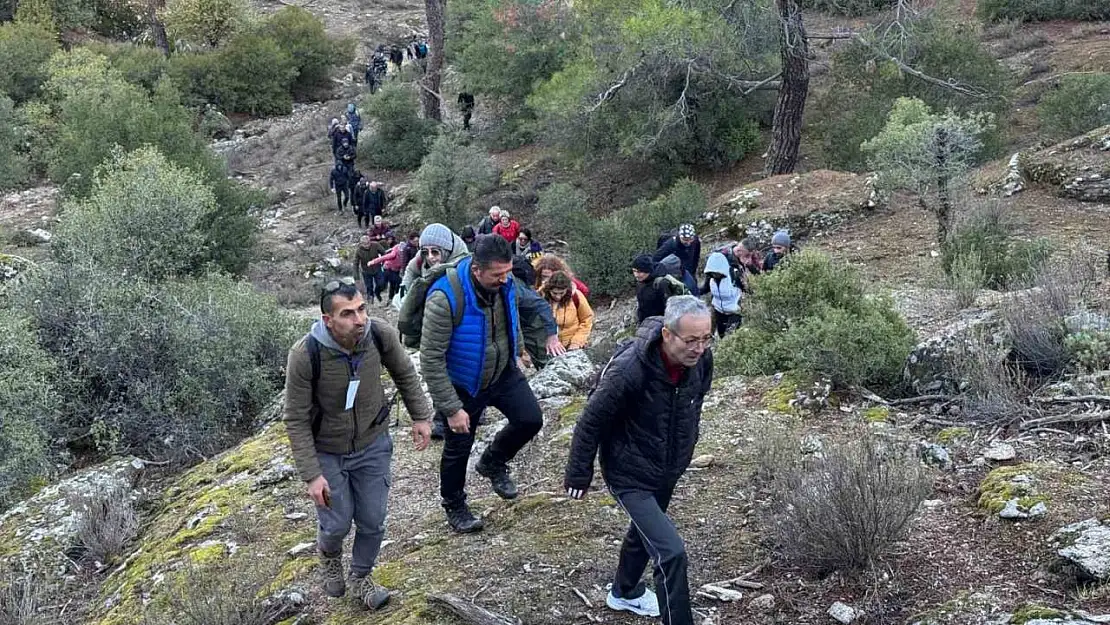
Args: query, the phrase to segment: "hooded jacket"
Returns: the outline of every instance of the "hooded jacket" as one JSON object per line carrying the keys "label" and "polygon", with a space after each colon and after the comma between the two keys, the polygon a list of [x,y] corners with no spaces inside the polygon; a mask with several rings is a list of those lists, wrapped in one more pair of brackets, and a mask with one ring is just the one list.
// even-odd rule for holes
{"label": "hooded jacket", "polygon": [[[320,343],[320,375],[317,385],[317,403],[312,398],[312,363],[307,348],[307,335],[296,342],[289,351],[286,373],[284,419],[296,466],[302,479],[310,481],[322,474],[316,453],[349,454],[363,449],[388,430],[389,421],[374,423],[387,401],[381,380],[384,366],[400,393],[408,412],[415,421],[431,418],[431,407],[421,386],[420,377],[394,329],[387,322],[371,318],[353,352],[348,352],[333,339],[322,320],[317,320],[309,333]],[[352,369],[356,371],[360,382],[352,409],[345,409],[346,396]],[[383,351],[379,354],[371,334],[372,323],[381,338]],[[314,436],[312,428],[318,404],[320,428]]]}
{"label": "hooded jacket", "polygon": [[640,490],[654,491],[673,486],[688,467],[698,438],[703,401],[711,386],[713,371],[712,351],[706,350],[695,366],[685,370],[676,386],[665,371],[661,351],[663,318],[653,317],[641,324],[633,340],[618,350],[606,367],[575,428],[565,475],[565,484],[568,488],[585,489],[592,484],[594,457],[599,455],[603,477],[612,491]]}
{"label": "hooded jacket", "polygon": [[[406,266],[402,282],[402,286],[407,290],[408,288],[416,278],[422,276],[427,277],[431,270],[431,266],[426,266],[421,255],[418,253]],[[461,259],[470,253],[466,244],[458,234],[452,233],[453,237],[453,243],[452,248],[447,258],[443,260],[443,264],[454,262]]]}
{"label": "hooded jacket", "polygon": [[664,314],[666,303],[669,295],[664,289],[660,288],[657,282],[658,278],[664,278],[668,275],[666,266],[658,262],[646,281],[641,281],[637,286],[637,323],[641,323],[649,317],[660,316]]}
{"label": "hooded jacket", "polygon": [[[712,307],[719,313],[726,314],[740,314],[741,285],[734,284],[732,267],[727,259],[722,253],[714,252],[708,257],[705,269],[706,277],[706,285],[711,296]],[[708,274],[720,274],[720,278]]]}

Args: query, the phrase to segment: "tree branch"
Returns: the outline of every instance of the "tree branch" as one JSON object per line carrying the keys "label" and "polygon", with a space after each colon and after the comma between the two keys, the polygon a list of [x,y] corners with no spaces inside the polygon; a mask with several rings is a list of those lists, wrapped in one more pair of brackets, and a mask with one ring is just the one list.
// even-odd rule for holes
{"label": "tree branch", "polygon": [[628,79],[637,71],[643,62],[638,62],[623,72],[619,80],[615,83],[609,86],[603,93],[599,94],[595,103],[587,112],[588,115],[596,111],[619,92],[627,83]]}
{"label": "tree branch", "polygon": [[913,68],[896,57],[884,51],[858,34],[853,39],[859,42],[877,55],[895,64],[902,71],[928,83],[947,88],[961,94],[978,99],[986,99],[991,95],[972,87],[963,85],[952,79],[945,80],[933,77]]}

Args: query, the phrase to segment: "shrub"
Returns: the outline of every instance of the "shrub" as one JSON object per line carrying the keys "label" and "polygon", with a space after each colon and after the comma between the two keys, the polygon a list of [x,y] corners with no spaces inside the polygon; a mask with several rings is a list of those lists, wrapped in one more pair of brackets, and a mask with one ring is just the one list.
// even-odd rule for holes
{"label": "shrub", "polygon": [[969,251],[954,258],[952,262],[948,280],[949,287],[954,291],[956,307],[961,309],[973,305],[977,297],[978,291],[984,284],[986,280],[986,274],[983,268],[982,258],[977,251]]}
{"label": "shrub", "polygon": [[287,620],[298,611],[295,604],[286,595],[272,592],[273,571],[267,571],[249,559],[241,558],[230,562],[213,564],[189,564],[167,583],[166,600],[150,606],[145,615],[144,622],[150,625],[270,625]]}
{"label": "shrub", "polygon": [[57,426],[65,440],[91,442],[99,452],[130,452],[177,461],[213,455],[253,431],[253,420],[281,388],[286,350],[300,333],[299,323],[251,287],[219,275],[153,284],[139,278],[77,264],[64,267],[46,266],[29,274],[25,287],[16,295],[18,305],[30,313],[41,345],[73,376],[66,404],[58,411]]}
{"label": "shrub", "polygon": [[584,192],[571,184],[559,182],[551,185],[539,191],[537,195],[537,216],[542,222],[542,231],[552,236],[567,236],[571,231],[572,224],[569,220],[572,216],[584,214],[587,198]]}
{"label": "shrub", "polygon": [[7,625],[54,625],[53,614],[48,615],[44,607],[49,600],[48,593],[43,586],[43,581],[35,578],[32,572],[18,572],[11,569],[0,571],[0,623]]}
{"label": "shrub", "polygon": [[774,488],[775,505],[772,521],[776,542],[789,561],[818,572],[867,568],[877,563],[904,534],[919,505],[931,491],[930,480],[922,464],[912,454],[865,434],[848,442],[826,446],[823,458],[815,458],[786,469]]}
{"label": "shrub", "polygon": [[120,484],[110,485],[96,484],[87,493],[68,493],[67,499],[76,516],[75,530],[77,545],[81,550],[83,559],[107,566],[124,553],[125,549],[138,533],[139,521],[132,498],[133,490]]}
{"label": "shrub", "polygon": [[1085,373],[1093,373],[1110,369],[1110,332],[1100,331],[1082,331],[1065,337],[1065,345],[1071,358],[1079,370]]}
{"label": "shrub", "polygon": [[958,223],[942,249],[942,265],[946,274],[952,276],[957,259],[978,257],[983,275],[983,286],[993,289],[1005,289],[1028,282],[1048,260],[1051,245],[1045,240],[1025,241],[1016,238],[1016,225],[1004,213],[1002,208],[995,204],[989,204],[973,211],[962,223]]}
{"label": "shrub", "polygon": [[47,63],[58,47],[53,33],[33,24],[13,22],[0,25],[0,94],[5,94],[18,104],[36,97],[48,76]]}
{"label": "shrub", "polygon": [[293,6],[286,6],[266,19],[257,33],[274,41],[280,49],[291,57],[297,73],[292,88],[294,97],[304,98],[329,85],[330,72],[333,67],[349,65],[354,59],[354,43],[351,39],[333,40],[329,38],[321,21],[307,10]]}
{"label": "shrub", "polygon": [[815,9],[827,13],[852,17],[867,15],[875,13],[891,7],[895,0],[803,0],[799,3],[802,7]]}
{"label": "shrub", "polygon": [[413,196],[420,208],[423,221],[443,223],[456,232],[473,221],[471,213],[479,196],[497,183],[497,170],[486,152],[478,147],[462,144],[458,138],[444,134],[436,138],[414,177],[413,184]]}
{"label": "shrub", "polygon": [[128,43],[103,43],[91,42],[85,46],[91,50],[106,57],[110,66],[120,73],[123,79],[132,84],[144,87],[150,94],[154,92],[161,78],[168,72],[169,60],[156,48]]}
{"label": "shrub", "polygon": [[55,385],[59,373],[49,356],[36,344],[34,336],[25,319],[6,309],[0,309],[0,332],[5,337],[0,347],[0,511],[31,493],[35,484],[45,483],[52,475],[54,455],[51,450],[47,419],[63,409],[62,395]]}
{"label": "shrub", "polygon": [[790,370],[827,377],[840,386],[864,385],[885,390],[895,387],[900,379],[902,367],[914,344],[913,333],[893,309],[890,300],[865,296],[862,279],[856,271],[819,253],[807,251],[793,255],[773,272],[755,277],[744,326],[721,341],[716,351],[721,371],[755,375]]}
{"label": "shrub", "polygon": [[365,117],[371,120],[372,135],[359,141],[358,149],[360,158],[376,167],[411,170],[417,168],[429,149],[427,139],[435,134],[436,126],[434,122],[420,118],[416,93],[409,86],[390,84],[364,100],[362,108]]}
{"label": "shrub", "polygon": [[952,365],[961,380],[961,402],[964,412],[970,420],[985,422],[1008,422],[1028,412],[1027,398],[1029,394],[1028,379],[1021,368],[1005,361],[1005,355],[989,336],[973,336],[954,356]]}
{"label": "shrub", "polygon": [[245,113],[256,116],[287,114],[292,110],[291,86],[298,73],[293,57],[273,40],[256,34],[240,34],[218,52],[218,72],[220,88],[211,101],[225,111]]}
{"label": "shrub", "polygon": [[128,40],[139,36],[147,26],[147,22],[142,12],[145,8],[144,4],[130,0],[92,0],[95,16],[91,24],[93,30],[100,34],[113,39],[122,40]]}
{"label": "shrub", "polygon": [[248,26],[252,17],[250,8],[246,0],[167,0],[163,15],[168,34],[174,40],[180,40],[186,43],[211,47],[217,47]]}
{"label": "shrub", "polygon": [[28,159],[22,154],[18,152],[20,141],[20,135],[18,127],[22,124],[11,100],[0,93],[0,191],[20,186],[29,179],[30,171]]}
{"label": "shrub", "polygon": [[217,208],[214,194],[195,174],[172,165],[154,148],[141,148],[127,155],[117,153],[98,175],[90,198],[67,205],[56,233],[54,249],[59,261],[67,265],[80,262],[97,264],[113,271],[150,280],[159,280],[175,276],[198,275],[207,270],[205,263],[211,243],[204,228]]}
{"label": "shrub", "polygon": [[981,18],[991,21],[1011,20],[1030,21],[1061,20],[1110,20],[1110,1],[1106,0],[978,0],[977,10]]}
{"label": "shrub", "polygon": [[1043,126],[1055,137],[1064,139],[1076,136],[1098,127],[1110,124],[1110,73],[1095,73],[1063,76],[1052,90],[1043,96],[1038,105],[1037,112]]}

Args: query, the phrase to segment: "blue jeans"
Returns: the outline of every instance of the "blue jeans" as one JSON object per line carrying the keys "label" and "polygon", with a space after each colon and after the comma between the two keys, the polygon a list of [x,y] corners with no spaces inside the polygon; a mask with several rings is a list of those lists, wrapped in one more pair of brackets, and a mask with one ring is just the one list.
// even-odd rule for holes
{"label": "blue jeans", "polygon": [[349,573],[359,578],[370,573],[377,559],[384,534],[389,489],[392,481],[390,472],[393,443],[390,435],[382,434],[364,449],[345,455],[317,453],[323,474],[329,485],[331,508],[316,506],[318,521],[318,546],[320,551],[333,554],[341,551],[343,542],[354,521],[356,528]]}

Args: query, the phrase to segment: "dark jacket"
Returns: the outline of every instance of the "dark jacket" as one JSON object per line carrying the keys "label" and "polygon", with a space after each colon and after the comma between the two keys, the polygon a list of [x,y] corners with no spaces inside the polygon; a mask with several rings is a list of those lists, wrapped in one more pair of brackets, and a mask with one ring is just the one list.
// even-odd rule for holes
{"label": "dark jacket", "polygon": [[346,113],[348,122],[351,128],[352,134],[356,137],[360,133],[362,125],[361,116],[357,112],[350,112]]}
{"label": "dark jacket", "polygon": [[636,296],[637,302],[636,320],[638,324],[651,317],[664,315],[666,302],[668,298],[667,292],[656,285],[656,279],[667,275],[665,266],[658,264],[647,280],[638,283]]}
{"label": "dark jacket", "polygon": [[673,254],[681,260],[683,269],[688,272],[693,276],[697,276],[698,265],[700,261],[701,247],[700,238],[695,236],[690,245],[682,245],[677,236],[669,238],[653,255],[654,262],[659,262],[669,255]]}
{"label": "dark jacket", "polygon": [[686,369],[677,385],[672,383],[664,367],[661,354],[662,318],[654,317],[641,324],[633,340],[621,348],[609,362],[576,425],[565,475],[565,484],[568,488],[585,489],[592,483],[594,456],[599,456],[604,479],[612,491],[638,490],[657,491],[674,485],[689,466],[699,435],[699,424],[704,398],[711,386],[713,371],[713,355],[708,349],[694,367]]}
{"label": "dark jacket", "polygon": [[558,335],[559,327],[556,322],[550,304],[537,292],[525,283],[518,283],[518,309],[522,333],[525,339],[537,343],[544,343],[549,337]]}
{"label": "dark jacket", "polygon": [[331,137],[333,156],[338,157],[338,151],[342,145],[342,141],[344,138],[351,142],[355,141],[350,132],[349,133],[344,125],[340,124],[332,135]]}
{"label": "dark jacket", "polygon": [[492,220],[488,215],[482,219],[477,227],[477,234],[484,235],[492,234],[494,226],[498,223]]}
{"label": "dark jacket", "polygon": [[350,167],[353,166],[357,152],[353,143],[348,143],[346,146],[342,145],[338,146],[335,153],[335,158],[342,162],[346,166]]}
{"label": "dark jacket", "polygon": [[[771,251],[764,256],[762,268],[763,272],[770,272],[784,260],[790,254],[780,255],[772,251]],[[792,245],[790,248],[790,253],[796,253],[799,249]]]}
{"label": "dark jacket", "polygon": [[360,273],[365,273],[375,277],[382,269],[380,263],[368,266],[368,262],[385,254],[385,249],[379,241],[372,239],[368,247],[357,246],[355,257],[355,263],[358,268],[354,277],[356,280],[361,279]]}
{"label": "dark jacket", "polygon": [[341,166],[335,166],[331,172],[329,179],[329,188],[334,191],[343,190],[348,190],[351,177],[351,172],[348,168]]}
{"label": "dark jacket", "polygon": [[[365,195],[368,193],[369,185],[363,178],[363,181],[357,182],[354,185],[352,189],[352,200],[356,208],[361,208],[365,201]],[[356,176],[352,176],[353,179],[358,177]]]}
{"label": "dark jacket", "polygon": [[[322,321],[318,320],[310,332],[320,343],[320,377],[317,384],[317,404],[312,399],[312,365],[304,337],[292,346],[289,352],[286,371],[284,419],[296,466],[302,479],[308,482],[322,474],[316,453],[349,454],[363,449],[389,430],[389,420],[375,424],[375,420],[387,402],[382,383],[383,366],[399,390],[407,410],[415,421],[431,418],[431,407],[421,387],[420,378],[400,341],[397,331],[387,322],[371,318],[353,354],[346,351],[334,341]],[[344,410],[350,374],[349,370],[354,360],[358,360],[359,385],[352,410]],[[371,324],[375,324],[381,337],[383,350],[379,354],[371,334]],[[320,412],[320,429],[314,436],[312,426],[318,404]]]}
{"label": "dark jacket", "polygon": [[388,199],[385,190],[380,187],[376,190],[367,189],[362,206],[364,214],[375,215],[380,215],[384,213]]}

